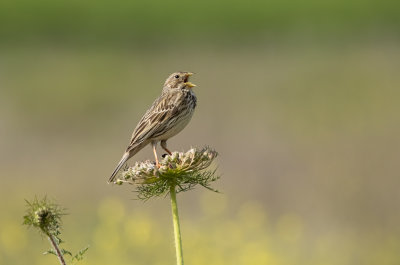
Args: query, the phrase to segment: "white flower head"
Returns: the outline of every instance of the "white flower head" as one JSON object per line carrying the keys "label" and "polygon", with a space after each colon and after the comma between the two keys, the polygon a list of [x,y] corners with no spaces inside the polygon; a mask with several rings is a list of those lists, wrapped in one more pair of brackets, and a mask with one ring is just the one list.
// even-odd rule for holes
{"label": "white flower head", "polygon": [[212,163],[219,153],[209,147],[205,147],[201,149],[192,148],[186,152],[174,152],[170,155],[166,155],[160,162],[160,168],[156,167],[155,162],[151,161],[136,162],[135,165],[127,169],[118,177],[114,183],[121,185],[125,183],[136,185],[139,194],[139,198],[147,199],[154,196],[159,196],[168,192],[167,187],[172,184],[179,187],[178,192],[191,189],[198,184],[210,189],[209,184],[220,177],[215,176],[215,170],[209,171],[205,171]]}

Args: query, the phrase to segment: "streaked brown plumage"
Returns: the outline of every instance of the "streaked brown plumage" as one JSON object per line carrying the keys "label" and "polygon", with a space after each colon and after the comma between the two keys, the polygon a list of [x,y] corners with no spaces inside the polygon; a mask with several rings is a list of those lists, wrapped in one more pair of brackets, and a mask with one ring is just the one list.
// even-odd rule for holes
{"label": "streaked brown plumage", "polygon": [[171,154],[167,147],[167,140],[177,134],[187,125],[191,118],[195,109],[197,100],[195,95],[191,88],[196,86],[187,80],[193,74],[189,72],[177,72],[170,75],[165,82],[163,88],[161,96],[155,100],[151,107],[147,111],[137,125],[133,132],[130,143],[127,148],[123,156],[111,176],[108,182],[112,182],[120,169],[126,161],[147,145],[151,143],[155,157],[157,166],[159,166],[156,150],[157,143],[161,140],[161,146],[167,153]]}

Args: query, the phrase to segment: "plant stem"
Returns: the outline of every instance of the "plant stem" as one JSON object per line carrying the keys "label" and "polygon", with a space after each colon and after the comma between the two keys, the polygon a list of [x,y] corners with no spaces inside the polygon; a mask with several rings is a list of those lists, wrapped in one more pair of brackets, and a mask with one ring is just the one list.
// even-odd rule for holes
{"label": "plant stem", "polygon": [[179,217],[177,205],[176,194],[175,185],[171,185],[170,188],[171,205],[172,211],[173,222],[174,230],[175,245],[176,251],[177,265],[183,265],[183,256],[182,245],[180,227],[179,221]]}
{"label": "plant stem", "polygon": [[66,263],[62,254],[53,236],[48,234],[48,238],[52,245],[56,253],[61,265],[66,265]]}

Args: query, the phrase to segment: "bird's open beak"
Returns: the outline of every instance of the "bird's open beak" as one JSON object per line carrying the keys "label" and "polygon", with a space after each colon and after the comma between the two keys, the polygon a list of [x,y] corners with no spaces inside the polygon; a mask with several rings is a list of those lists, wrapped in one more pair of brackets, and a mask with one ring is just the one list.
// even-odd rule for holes
{"label": "bird's open beak", "polygon": [[189,72],[187,74],[186,72],[185,85],[190,88],[197,86],[196,85],[188,81],[189,77],[193,75],[193,73]]}
{"label": "bird's open beak", "polygon": [[197,86],[196,85],[190,82],[185,82],[185,85],[190,88]]}

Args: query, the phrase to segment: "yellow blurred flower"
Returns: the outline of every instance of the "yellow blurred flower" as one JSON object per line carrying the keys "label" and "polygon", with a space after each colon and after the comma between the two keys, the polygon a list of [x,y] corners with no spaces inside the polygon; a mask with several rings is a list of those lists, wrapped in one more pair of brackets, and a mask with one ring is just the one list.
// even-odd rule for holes
{"label": "yellow blurred flower", "polygon": [[282,240],[293,243],[297,241],[301,238],[303,231],[303,224],[301,219],[298,215],[292,214],[285,214],[279,218],[276,229],[279,236]]}
{"label": "yellow blurred flower", "polygon": [[119,248],[121,244],[120,235],[118,229],[118,227],[105,226],[100,224],[95,230],[93,237],[94,246],[93,249],[97,249],[103,255],[107,254],[108,252],[111,256],[113,251],[115,251]]}
{"label": "yellow blurred flower", "polygon": [[202,194],[200,202],[201,207],[205,215],[221,215],[226,210],[227,206],[227,199],[226,195],[217,193],[211,193],[207,190],[202,192]]}
{"label": "yellow blurred flower", "polygon": [[254,201],[250,201],[242,204],[237,215],[240,223],[243,226],[247,229],[251,229],[255,230],[266,226],[267,218],[266,211],[262,205],[258,202]]}
{"label": "yellow blurred flower", "polygon": [[124,226],[124,234],[128,242],[133,246],[144,246],[144,247],[157,244],[160,240],[159,233],[155,232],[155,226],[154,222],[151,218],[144,214],[139,214],[141,215],[136,214],[131,216],[125,221]]}
{"label": "yellow blurred flower", "polygon": [[107,224],[111,225],[115,225],[122,221],[125,215],[125,208],[123,203],[117,198],[112,197],[108,197],[103,200],[100,204],[98,208],[98,214],[101,220],[100,221]]}
{"label": "yellow blurred flower", "polygon": [[7,254],[13,254],[17,253],[23,249],[24,249],[27,243],[27,238],[22,226],[18,224],[16,224],[12,222],[8,222],[4,224],[3,224],[1,228],[1,233],[0,237],[3,248]]}

